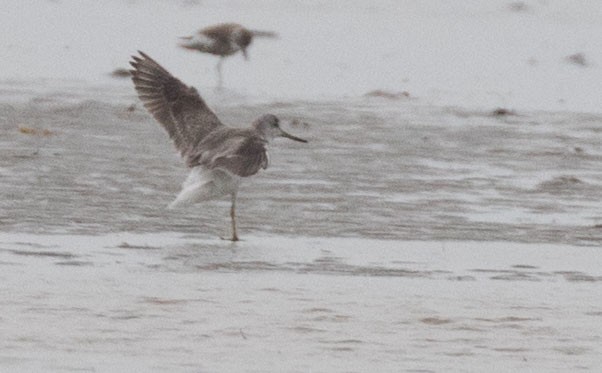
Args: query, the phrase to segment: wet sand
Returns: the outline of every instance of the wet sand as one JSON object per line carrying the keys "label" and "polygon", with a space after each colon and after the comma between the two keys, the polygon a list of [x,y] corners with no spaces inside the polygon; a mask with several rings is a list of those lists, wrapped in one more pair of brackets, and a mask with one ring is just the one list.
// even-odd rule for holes
{"label": "wet sand", "polygon": [[301,372],[410,372],[547,371],[596,371],[601,361],[600,284],[602,280],[596,248],[500,242],[439,242],[252,236],[237,244],[191,235],[164,232],[152,234],[125,233],[94,236],[3,234],[0,254],[2,306],[0,365],[8,371],[62,371]]}
{"label": "wet sand", "polygon": [[239,209],[241,242],[234,244],[218,239],[229,229],[228,201],[216,201],[177,211],[165,210],[187,173],[161,128],[141,108],[129,91],[103,91],[98,94],[114,100],[72,100],[65,95],[38,94],[30,100],[0,104],[0,254],[0,336],[0,370],[15,372],[37,371],[320,372],[416,372],[599,371],[602,353],[602,273],[600,265],[602,178],[599,172],[602,116],[573,113],[527,112],[507,116],[448,107],[434,107],[410,100],[359,98],[340,101],[255,104],[226,97],[211,97],[218,113],[227,123],[244,126],[260,113],[271,111],[288,121],[287,130],[311,140],[307,146],[279,140],[273,147],[271,168],[241,186]]}

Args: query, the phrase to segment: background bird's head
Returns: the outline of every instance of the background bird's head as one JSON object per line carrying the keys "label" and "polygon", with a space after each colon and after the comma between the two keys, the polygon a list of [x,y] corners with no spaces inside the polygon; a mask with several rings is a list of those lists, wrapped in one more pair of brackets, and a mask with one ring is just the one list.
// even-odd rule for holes
{"label": "background bird's head", "polygon": [[248,55],[247,48],[251,44],[253,36],[251,32],[244,28],[240,27],[233,32],[232,36],[232,40],[235,44],[239,46],[242,52],[245,59],[248,59]]}

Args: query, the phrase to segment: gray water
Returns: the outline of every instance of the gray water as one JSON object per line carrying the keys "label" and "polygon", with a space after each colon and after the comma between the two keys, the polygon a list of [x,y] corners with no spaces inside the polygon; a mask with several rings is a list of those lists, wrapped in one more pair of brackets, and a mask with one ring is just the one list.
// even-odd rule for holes
{"label": "gray water", "polygon": [[[241,234],[258,233],[304,236],[345,236],[413,240],[499,240],[596,245],[602,241],[602,147],[602,116],[567,113],[525,113],[499,118],[485,112],[473,112],[455,108],[430,107],[405,101],[352,99],[341,102],[300,102],[216,107],[219,116],[227,123],[244,127],[262,113],[271,112],[294,122],[287,130],[310,140],[307,146],[279,138],[271,148],[272,167],[242,184],[238,208]],[[146,232],[173,231],[221,235],[228,227],[228,202],[213,202],[174,212],[164,208],[175,197],[187,171],[164,132],[133,98],[119,105],[90,101],[72,104],[39,99],[23,104],[0,104],[2,158],[0,162],[0,231],[95,233],[122,231]],[[50,131],[48,135],[23,134],[18,127]]]}
{"label": "gray water", "polygon": [[602,366],[602,297],[599,246],[602,241],[602,116],[571,113],[528,112],[496,117],[491,111],[429,106],[417,101],[357,98],[333,102],[254,103],[217,97],[213,106],[225,123],[243,126],[262,113],[271,112],[284,119],[286,130],[311,141],[304,145],[279,139],[271,147],[271,167],[242,184],[238,204],[240,244],[219,240],[229,232],[228,200],[215,201],[176,211],[164,208],[176,195],[187,172],[164,132],[129,93],[98,92],[102,100],[47,94],[0,104],[0,372],[53,371],[129,372],[133,371],[232,372],[416,372],[599,371]]}

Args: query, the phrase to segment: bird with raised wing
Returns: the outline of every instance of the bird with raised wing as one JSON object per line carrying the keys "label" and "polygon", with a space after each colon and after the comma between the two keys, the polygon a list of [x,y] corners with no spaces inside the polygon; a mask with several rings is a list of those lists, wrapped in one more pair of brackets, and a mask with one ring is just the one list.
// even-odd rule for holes
{"label": "bird with raised wing", "polygon": [[276,38],[277,34],[270,31],[251,30],[235,23],[223,23],[202,29],[193,35],[189,36],[181,37],[180,46],[186,49],[212,54],[220,57],[219,61],[216,67],[218,75],[218,87],[222,87],[222,64],[225,57],[230,56],[239,51],[243,54],[244,58],[248,60],[248,53],[247,49],[252,42],[254,37],[261,37]]}
{"label": "bird with raised wing", "polygon": [[136,90],[145,107],[165,129],[188,166],[191,170],[179,194],[169,207],[173,208],[216,198],[227,195],[231,196],[231,214],[232,241],[238,241],[236,225],[236,200],[239,184],[243,178],[251,176],[269,166],[268,145],[275,137],[284,137],[303,143],[308,141],[289,134],[280,128],[279,119],[271,114],[265,114],[254,121],[250,128],[241,129],[225,126],[207,105],[194,87],[187,86],[143,52],[139,52],[140,56],[132,56],[132,79]]}

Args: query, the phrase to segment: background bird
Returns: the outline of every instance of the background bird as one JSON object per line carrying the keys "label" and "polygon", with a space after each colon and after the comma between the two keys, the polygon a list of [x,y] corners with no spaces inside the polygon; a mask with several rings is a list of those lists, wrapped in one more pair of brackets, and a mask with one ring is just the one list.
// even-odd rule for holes
{"label": "background bird", "polygon": [[193,50],[216,55],[220,57],[216,67],[218,75],[218,87],[222,87],[222,64],[225,57],[230,56],[241,50],[245,59],[248,60],[248,54],[247,49],[252,42],[254,37],[261,37],[276,38],[277,34],[270,31],[250,30],[236,23],[223,23],[202,29],[192,36],[181,37],[180,46],[186,49]]}
{"label": "background bird", "polygon": [[146,54],[139,52],[141,56],[132,56],[132,79],[136,90],[145,107],[167,131],[191,171],[176,199],[170,204],[171,208],[203,201],[226,195],[231,195],[231,209],[232,241],[238,241],[235,213],[236,197],[241,179],[255,174],[261,169],[266,169],[269,163],[268,144],[276,137],[284,137],[301,142],[308,142],[287,133],[280,128],[278,118],[270,113],[255,119],[250,128],[240,129],[229,127],[223,124],[205,103],[195,88],[186,86]]}

